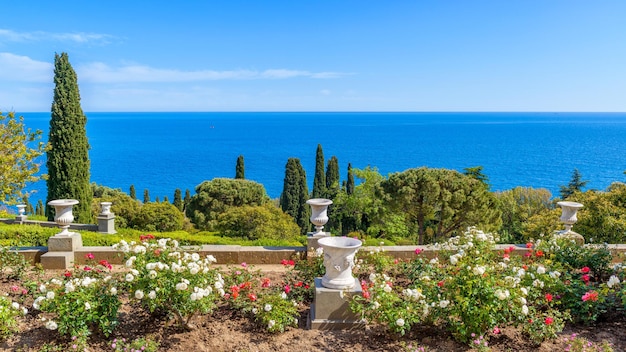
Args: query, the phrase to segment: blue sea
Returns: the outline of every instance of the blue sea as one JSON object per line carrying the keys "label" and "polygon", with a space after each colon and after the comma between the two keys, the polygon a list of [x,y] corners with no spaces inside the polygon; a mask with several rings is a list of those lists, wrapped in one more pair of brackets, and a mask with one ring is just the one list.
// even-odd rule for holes
{"label": "blue sea", "polygon": [[[332,156],[338,157],[342,181],[346,178],[348,162],[355,168],[376,167],[382,175],[422,166],[460,170],[481,165],[494,191],[523,186],[548,189],[557,197],[559,186],[567,184],[575,167],[579,169],[589,189],[606,189],[613,181],[626,181],[626,113],[370,113],[318,112],[287,113],[283,112],[241,113],[228,112],[108,113],[87,113],[87,133],[90,145],[91,181],[128,192],[130,185],[135,185],[139,199],[148,188],[152,199],[168,197],[172,201],[175,188],[189,189],[193,196],[195,187],[204,181],[219,177],[234,177],[238,155],[244,155],[246,178],[263,184],[270,198],[278,198],[282,190],[286,162],[289,157],[299,158],[306,171],[310,191],[312,186],[317,144],[322,145],[326,161]],[[48,134],[50,113],[15,113],[24,116],[26,127],[43,130],[44,140]],[[45,198],[45,182],[39,182],[28,188],[38,192],[31,197],[31,202]],[[45,167],[45,156],[40,160]]]}

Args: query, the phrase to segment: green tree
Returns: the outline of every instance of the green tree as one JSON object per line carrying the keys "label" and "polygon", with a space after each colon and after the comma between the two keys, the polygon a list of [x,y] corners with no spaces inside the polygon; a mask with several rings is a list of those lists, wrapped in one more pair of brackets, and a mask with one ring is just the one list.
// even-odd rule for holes
{"label": "green tree", "polygon": [[218,216],[226,211],[231,207],[237,207],[247,205],[261,205],[269,201],[269,197],[267,195],[263,185],[252,181],[240,179],[216,178],[210,181],[205,181],[196,187],[196,194],[191,199],[186,209],[186,214],[197,227],[202,230],[211,230],[215,227],[215,222]]}
{"label": "green tree", "polygon": [[348,170],[346,188],[346,192],[349,196],[350,195],[354,193],[355,185],[354,175],[352,173],[352,168],[351,163],[348,163]]}
{"label": "green tree", "polygon": [[[87,119],[81,107],[77,76],[70,63],[66,53],[55,54],[54,71],[54,80],[55,86],[51,114],[50,127],[48,140],[47,161],[48,176],[47,183],[47,201],[58,199],[77,199],[80,203],[72,208],[77,223],[92,223],[91,207],[92,199],[90,188],[90,162],[88,154],[89,145],[86,133],[86,125]],[[47,218],[52,221],[54,215],[54,207],[47,207]]]}
{"label": "green tree", "polygon": [[130,197],[133,199],[137,199],[136,196],[136,190],[134,185],[131,185],[130,188]]}
{"label": "green tree", "polygon": [[560,194],[562,199],[567,199],[572,195],[577,192],[582,192],[582,188],[584,188],[588,182],[587,180],[582,181],[582,175],[576,167],[572,174],[572,176],[567,186],[560,186]]}
{"label": "green tree", "polygon": [[284,240],[296,242],[300,234],[300,229],[293,218],[271,203],[267,203],[259,206],[252,206],[232,207],[223,213],[219,215],[216,225],[216,228],[223,236],[243,238],[251,240],[265,239],[270,240]]}
{"label": "green tree", "polygon": [[150,190],[146,189],[144,191],[143,199],[143,203],[145,204],[150,203],[150,196],[149,191]]}
{"label": "green tree", "polygon": [[94,196],[92,204],[92,213],[95,218],[100,212],[101,209],[100,202],[112,202],[111,211],[115,216],[115,224],[116,228],[132,228],[136,217],[137,217],[141,208],[141,204],[138,200],[130,198],[130,196],[119,189],[114,189],[92,183],[91,186]]}
{"label": "green tree", "polygon": [[3,115],[0,111],[0,201],[8,205],[18,204],[18,200],[28,195],[22,191],[28,182],[37,182],[41,177],[36,175],[39,171],[40,166],[37,162],[37,158],[43,154],[44,148],[44,144],[41,140],[41,130],[33,131],[25,128],[23,116],[16,118],[13,112]]}
{"label": "green tree", "polygon": [[381,183],[382,189],[381,195],[393,211],[405,214],[407,221],[417,233],[418,244],[424,244],[427,237],[436,241],[452,235],[470,226],[476,226],[487,231],[496,230],[501,226],[500,212],[496,209],[495,198],[480,181],[453,170],[441,169],[431,169],[424,167],[407,170],[403,172],[391,174],[388,179]]}
{"label": "green tree", "polygon": [[324,169],[325,164],[323,152],[321,144],[318,144],[316,152],[316,162],[314,180],[313,184],[313,188],[311,198],[323,198],[326,194],[326,182],[325,178]]}
{"label": "green tree", "polygon": [[45,212],[44,210],[44,206],[42,200],[40,200],[42,199],[38,200],[36,207],[36,211],[35,212],[37,216],[44,216]]}
{"label": "green tree", "polygon": [[243,155],[239,155],[236,165],[236,172],[235,179],[245,179],[244,159]]}
{"label": "green tree", "polygon": [[546,189],[536,189],[528,187],[517,187],[510,190],[495,193],[498,209],[501,211],[502,225],[499,231],[501,237],[501,241],[505,243],[526,243],[530,238],[524,234],[524,227],[531,217],[540,214],[549,209],[554,209],[551,199],[553,195]]}
{"label": "green tree", "polygon": [[327,165],[326,174],[326,198],[330,199],[334,199],[340,189],[340,178],[338,160],[336,156],[332,156],[329,160]]}
{"label": "green tree", "polygon": [[189,189],[186,189],[185,194],[185,196],[183,200],[184,206],[183,205],[184,210],[186,210],[191,200],[191,196],[190,191]]}
{"label": "green tree", "polygon": [[133,221],[133,228],[144,231],[154,231],[165,232],[182,230],[183,226],[184,215],[173,205],[167,202],[156,202],[145,204],[141,207],[139,212]]}
{"label": "green tree", "polygon": [[184,204],[182,198],[182,194],[181,189],[176,188],[174,195],[173,205],[181,211],[183,211],[184,207]]}
{"label": "green tree", "polygon": [[286,213],[293,217],[300,228],[302,234],[306,234],[310,227],[309,221],[310,213],[310,209],[306,202],[308,199],[308,190],[305,171],[301,165],[300,160],[296,158],[289,158],[286,165],[283,191],[281,194],[279,202],[281,209]]}
{"label": "green tree", "polygon": [[487,175],[483,173],[483,166],[474,166],[476,167],[472,167],[464,168],[464,175],[471,177],[479,181],[484,184],[488,189],[489,187],[489,179]]}

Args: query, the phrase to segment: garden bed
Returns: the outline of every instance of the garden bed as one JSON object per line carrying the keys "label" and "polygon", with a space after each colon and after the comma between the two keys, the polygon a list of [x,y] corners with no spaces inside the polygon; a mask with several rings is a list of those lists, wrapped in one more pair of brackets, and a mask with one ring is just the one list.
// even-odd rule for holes
{"label": "garden bed", "polygon": [[[120,310],[120,324],[111,336],[92,335],[89,342],[89,351],[116,351],[111,345],[116,341],[124,339],[128,341],[144,338],[159,342],[159,351],[255,351],[263,352],[278,351],[344,351],[348,352],[367,351],[420,351],[418,347],[425,347],[427,351],[455,352],[473,350],[465,344],[457,342],[446,332],[432,327],[416,327],[408,334],[402,337],[391,335],[379,328],[373,327],[355,331],[323,331],[306,329],[307,309],[303,307],[297,328],[290,328],[284,333],[272,334],[256,326],[238,312],[227,308],[221,308],[209,315],[197,317],[193,322],[197,328],[189,332],[170,324],[164,317],[152,316],[136,304],[124,303]],[[490,337],[489,346],[493,352],[517,351],[552,352],[566,351],[573,333],[596,345],[604,341],[611,343],[615,351],[626,351],[626,319],[622,313],[615,312],[604,316],[592,325],[568,325],[557,339],[544,342],[538,346],[534,344],[517,328],[506,328],[497,336]],[[32,311],[20,321],[19,332],[0,344],[0,351],[64,351],[72,348],[67,339],[59,336],[58,332],[45,329],[36,311]],[[263,273],[273,281],[280,282],[285,274],[285,270],[271,270]],[[16,280],[6,280],[0,284],[0,292],[10,292],[11,286],[21,284]],[[61,276],[64,271],[46,271],[45,277]]]}

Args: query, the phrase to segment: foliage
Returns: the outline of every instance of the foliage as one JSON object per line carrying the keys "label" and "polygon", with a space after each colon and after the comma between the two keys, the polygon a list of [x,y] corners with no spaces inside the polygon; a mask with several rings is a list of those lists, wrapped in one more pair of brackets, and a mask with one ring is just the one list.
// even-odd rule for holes
{"label": "foliage", "polygon": [[97,329],[106,336],[110,335],[117,324],[117,313],[121,303],[117,294],[119,282],[111,276],[112,266],[105,260],[93,264],[93,255],[87,253],[88,264],[83,266],[75,266],[73,271],[68,271],[60,278],[54,278],[40,285],[38,290],[40,295],[34,300],[33,307],[48,314],[44,326],[51,330],[58,330],[61,335],[77,338],[77,344],[84,346],[93,329]]}
{"label": "foliage", "polygon": [[300,230],[293,218],[274,205],[269,203],[259,206],[249,206],[233,207],[218,216],[215,228],[224,236],[245,238],[250,240],[265,239],[281,240],[279,239],[296,240],[300,235]]}
{"label": "foliage", "polygon": [[528,187],[517,187],[503,192],[496,192],[495,196],[497,200],[496,204],[501,213],[502,225],[499,232],[502,238],[503,243],[525,243],[531,238],[524,234],[524,226],[530,218],[554,207],[551,201],[552,194],[546,189],[536,189]]}
{"label": "foliage", "polygon": [[3,340],[13,335],[13,333],[17,331],[18,326],[18,322],[17,318],[27,313],[26,308],[22,307],[16,302],[12,302],[8,297],[0,296],[0,340]]}
{"label": "foliage", "polygon": [[347,174],[346,189],[345,189],[347,194],[350,195],[354,192],[355,184],[354,176],[352,172],[352,168],[351,163],[348,163]]}
{"label": "foliage", "polygon": [[5,115],[0,112],[0,202],[10,205],[17,204],[20,198],[24,198],[28,195],[22,191],[28,182],[36,182],[41,178],[37,174],[39,171],[39,165],[36,161],[38,157],[42,155],[44,150],[44,143],[40,141],[41,137],[41,130],[33,131],[25,128],[23,116],[16,118],[12,111]]}
{"label": "foliage", "polygon": [[181,230],[183,227],[184,214],[172,204],[167,202],[163,202],[161,203],[150,203],[142,205],[138,213],[134,218],[132,224],[135,229],[146,231],[157,231],[164,232]]}
{"label": "foliage", "polygon": [[291,298],[296,293],[289,284],[272,282],[269,278],[263,277],[257,272],[252,272],[246,264],[242,262],[242,268],[237,270],[232,270],[224,277],[226,293],[224,297],[229,305],[252,317],[256,323],[269,332],[283,332],[288,326],[298,326],[298,305],[296,301]]}
{"label": "foliage", "polygon": [[186,208],[186,214],[197,227],[202,230],[212,230],[216,223],[218,216],[232,207],[238,207],[246,205],[254,206],[263,204],[269,201],[268,197],[263,186],[255,182],[243,179],[216,178],[210,181],[205,181],[196,187],[196,193],[191,199]]}
{"label": "foliage", "polygon": [[181,189],[177,188],[175,191],[173,201],[172,205],[173,204],[180,212],[184,211],[184,204],[182,198],[182,193]]}
{"label": "foliage", "polygon": [[237,157],[236,168],[235,179],[245,179],[245,174],[244,159],[243,155],[239,155],[238,159]]}
{"label": "foliage", "polygon": [[476,167],[472,167],[464,168],[464,175],[471,177],[479,181],[484,184],[488,189],[489,187],[489,180],[488,176],[483,173],[483,166],[474,166]]}
{"label": "foliage", "polygon": [[125,338],[119,339],[114,339],[111,344],[111,348],[113,348],[115,352],[126,352],[130,351],[143,352],[157,352],[160,344],[158,342],[146,337],[142,337],[128,342]]}
{"label": "foliage", "polygon": [[311,198],[322,198],[326,196],[326,179],[324,171],[324,167],[325,163],[323,152],[321,144],[318,144],[316,152],[316,158],[314,179],[313,184],[313,188]]}
{"label": "foliage", "polygon": [[31,266],[31,263],[27,260],[26,260],[24,255],[20,254],[17,250],[12,250],[10,247],[0,246],[0,271],[1,277],[11,279],[22,279],[25,274],[27,273]]}
{"label": "foliage", "polygon": [[177,241],[168,239],[155,239],[151,234],[143,237],[143,243],[121,241],[113,247],[120,250],[125,254],[126,265],[131,271],[125,275],[126,284],[130,295],[140,302],[149,312],[172,314],[179,326],[192,329],[191,320],[196,314],[204,314],[213,310],[216,306],[216,301],[220,295],[224,295],[223,279],[211,265],[216,259],[212,256],[201,258],[199,254],[186,252],[181,249]]}
{"label": "foliage", "polygon": [[328,161],[326,171],[326,193],[325,198],[333,200],[340,190],[340,178],[338,160],[336,156],[332,156]]}
{"label": "foliage", "polygon": [[[91,223],[93,220],[91,211],[92,195],[90,188],[90,162],[88,154],[89,145],[86,133],[87,118],[84,114],[80,105],[80,97],[76,74],[69,62],[67,53],[55,54],[54,71],[54,80],[55,86],[51,114],[50,127],[48,139],[47,162],[48,177],[47,182],[47,203],[52,200],[59,199],[75,199],[80,202],[72,208],[76,223]],[[47,207],[47,218],[52,222],[54,215],[53,207]]]}
{"label": "foliage", "polygon": [[587,241],[599,243],[605,242],[612,243],[622,243],[626,241],[626,185],[622,183],[614,183],[608,188],[606,192],[594,191],[578,192],[571,196],[570,199],[581,203],[585,206],[577,212],[578,221],[574,226],[574,230],[584,236]]}
{"label": "foliage", "polygon": [[569,182],[566,186],[560,186],[560,195],[563,200],[567,199],[571,196],[578,192],[582,192],[582,188],[585,187],[588,182],[587,180],[582,180],[582,175],[576,167],[572,174],[571,178]]}
{"label": "foliage", "polygon": [[279,201],[281,209],[286,213],[293,217],[300,228],[301,234],[305,235],[310,227],[309,219],[310,213],[310,209],[306,203],[308,199],[308,188],[306,180],[306,174],[298,158],[289,158],[286,165],[283,190]]}
{"label": "foliage", "polygon": [[566,351],[573,352],[613,352],[614,350],[610,343],[603,341],[597,344],[578,336],[575,333],[567,337],[564,337],[563,340],[568,344],[566,347]]}
{"label": "foliage", "polygon": [[132,183],[129,190],[129,194],[132,199],[134,200],[138,199],[136,197],[136,190],[134,185]]}
{"label": "foliage", "polygon": [[495,198],[480,181],[453,170],[439,169],[431,169],[423,167],[392,174],[387,179],[381,183],[382,189],[381,195],[392,210],[397,213],[405,213],[407,222],[417,234],[418,244],[424,244],[429,237],[436,241],[446,238],[471,225],[475,224],[489,230],[499,228],[501,224],[500,213],[495,206]]}

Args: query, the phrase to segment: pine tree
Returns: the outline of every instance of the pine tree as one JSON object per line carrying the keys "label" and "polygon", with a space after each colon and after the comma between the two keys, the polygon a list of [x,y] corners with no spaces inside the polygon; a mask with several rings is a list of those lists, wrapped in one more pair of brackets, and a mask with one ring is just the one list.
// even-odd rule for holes
{"label": "pine tree", "polygon": [[184,209],[184,204],[182,198],[182,194],[181,190],[177,188],[175,191],[174,196],[173,205],[181,211],[185,210]]}
{"label": "pine tree", "polygon": [[[50,129],[48,138],[47,165],[48,174],[47,185],[47,201],[58,199],[77,199],[80,203],[72,208],[76,223],[92,223],[92,214],[91,210],[92,196],[90,185],[90,162],[88,154],[89,145],[86,133],[86,125],[87,119],[82,110],[80,103],[80,97],[76,74],[69,62],[67,53],[55,54],[54,73],[55,90],[51,111]],[[49,220],[54,218],[54,207],[48,207],[46,212]]]}
{"label": "pine tree", "polygon": [[245,179],[244,160],[244,159],[243,155],[239,155],[236,165],[236,172],[235,179]]}
{"label": "pine tree", "polygon": [[135,186],[131,184],[130,189],[130,197],[134,200],[138,199],[136,197],[136,193]]}
{"label": "pine tree", "polygon": [[571,180],[569,182],[567,186],[560,186],[560,193],[562,199],[566,199],[572,195],[577,192],[581,192],[583,187],[585,187],[588,182],[587,180],[583,181],[582,176],[578,169],[576,167],[572,174]]}
{"label": "pine tree", "polygon": [[306,181],[306,174],[298,158],[289,158],[286,165],[283,191],[280,197],[280,205],[282,210],[293,217],[301,230],[302,234],[306,234],[310,226],[309,222],[310,212],[309,206],[305,203],[308,198],[308,189]]}
{"label": "pine tree", "polygon": [[314,179],[312,195],[311,198],[323,198],[326,194],[326,182],[325,178],[324,169],[325,164],[323,152],[321,144],[318,144],[316,152],[316,163]]}
{"label": "pine tree", "polygon": [[350,163],[348,165],[348,173],[346,187],[346,193],[349,195],[353,194],[354,192],[355,185],[354,176],[352,172],[352,167]]}
{"label": "pine tree", "polygon": [[150,202],[150,198],[149,191],[150,190],[146,189],[144,191],[143,199],[143,203],[146,204]]}
{"label": "pine tree", "polygon": [[338,160],[336,156],[332,156],[328,162],[327,166],[326,175],[326,198],[333,200],[339,191],[340,187],[340,180]]}

